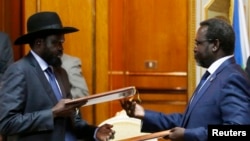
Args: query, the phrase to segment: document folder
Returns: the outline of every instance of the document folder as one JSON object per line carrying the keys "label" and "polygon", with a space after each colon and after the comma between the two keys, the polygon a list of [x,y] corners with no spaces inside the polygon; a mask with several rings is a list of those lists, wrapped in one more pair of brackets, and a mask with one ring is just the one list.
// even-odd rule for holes
{"label": "document folder", "polygon": [[167,135],[168,137],[170,131],[168,130],[164,130],[166,131],[162,131],[148,134],[144,135],[142,135],[138,136],[125,139],[119,140],[120,141],[144,141],[152,139],[165,137],[165,139],[167,139]]}
{"label": "document folder", "polygon": [[129,86],[131,87],[126,87],[118,89],[105,92],[91,95],[90,96],[86,96],[81,98],[74,99],[66,103],[67,104],[71,104],[84,103],[86,103],[81,106],[86,106],[101,103],[116,100],[127,98],[133,97],[136,93],[136,88],[133,86]]}

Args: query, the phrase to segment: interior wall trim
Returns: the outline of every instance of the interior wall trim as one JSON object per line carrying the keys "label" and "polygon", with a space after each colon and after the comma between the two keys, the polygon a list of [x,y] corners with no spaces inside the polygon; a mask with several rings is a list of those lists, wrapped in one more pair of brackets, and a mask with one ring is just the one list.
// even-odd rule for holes
{"label": "interior wall trim", "polygon": [[125,71],[125,75],[128,75],[133,76],[131,75],[136,76],[187,76],[187,72],[131,72],[127,71],[126,73]]}
{"label": "interior wall trim", "polygon": [[189,0],[188,6],[188,16],[189,14],[188,23],[188,57],[188,99],[190,99],[196,86],[196,65],[195,61],[193,57],[193,51],[194,41],[196,29],[196,0]]}
{"label": "interior wall trim", "polygon": [[41,11],[41,0],[37,0],[36,3],[36,11],[39,12]]}

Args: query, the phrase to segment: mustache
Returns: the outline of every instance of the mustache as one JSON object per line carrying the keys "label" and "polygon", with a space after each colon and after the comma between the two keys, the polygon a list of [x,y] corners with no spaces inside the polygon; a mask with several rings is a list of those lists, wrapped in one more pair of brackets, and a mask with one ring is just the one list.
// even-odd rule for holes
{"label": "mustache", "polygon": [[56,55],[61,57],[63,54],[63,50],[58,50],[58,55]]}

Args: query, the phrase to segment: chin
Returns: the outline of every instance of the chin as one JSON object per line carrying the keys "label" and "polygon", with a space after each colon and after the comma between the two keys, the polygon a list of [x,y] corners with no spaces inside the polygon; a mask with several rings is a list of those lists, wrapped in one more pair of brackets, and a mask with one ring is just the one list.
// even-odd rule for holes
{"label": "chin", "polygon": [[61,59],[58,57],[56,57],[52,59],[49,64],[53,66],[54,67],[61,67],[62,63]]}
{"label": "chin", "polygon": [[201,62],[196,61],[197,66],[203,67],[203,66]]}

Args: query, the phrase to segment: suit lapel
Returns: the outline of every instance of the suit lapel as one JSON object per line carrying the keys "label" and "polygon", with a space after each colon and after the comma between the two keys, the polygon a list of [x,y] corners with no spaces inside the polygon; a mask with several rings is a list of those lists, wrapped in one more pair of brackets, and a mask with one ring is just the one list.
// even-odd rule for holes
{"label": "suit lapel", "polygon": [[45,89],[46,93],[50,98],[53,103],[56,104],[58,102],[50,85],[45,75],[44,74],[44,73],[38,63],[35,59],[33,55],[30,52],[27,56],[27,58],[32,66],[33,66],[33,69],[37,76],[40,80],[42,84],[41,88],[42,86]]}
{"label": "suit lapel", "polygon": [[[195,92],[194,92],[193,96],[197,95],[196,99],[197,100],[193,100],[191,103],[190,101],[183,117],[183,120],[181,125],[184,127],[185,127],[190,115],[190,114],[194,108],[197,103],[204,94],[208,88],[211,84],[212,83],[211,81],[215,79],[210,79],[210,78],[214,78],[214,75],[216,74],[213,74],[205,83],[203,87],[199,90],[195,90]],[[195,94],[196,93],[200,93],[201,94],[197,94],[199,95]]]}

